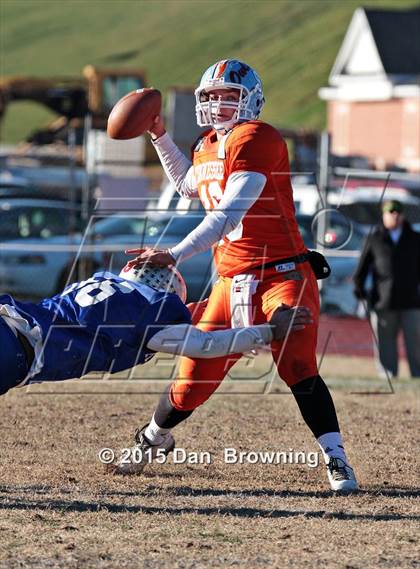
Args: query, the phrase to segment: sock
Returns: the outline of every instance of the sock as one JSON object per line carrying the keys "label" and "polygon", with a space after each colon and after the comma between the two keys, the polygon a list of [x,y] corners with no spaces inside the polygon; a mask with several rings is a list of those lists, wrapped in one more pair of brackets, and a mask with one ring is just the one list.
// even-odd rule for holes
{"label": "sock", "polygon": [[326,433],[338,433],[340,429],[338,423],[334,404],[328,388],[322,378],[318,375],[304,380],[292,386],[291,390],[295,398],[301,412],[303,418],[316,439]]}
{"label": "sock", "polygon": [[151,420],[144,433],[145,436],[149,442],[153,445],[158,445],[162,443],[166,436],[171,430],[167,428],[162,428],[157,424],[155,420],[154,414]]}
{"label": "sock", "polygon": [[161,396],[155,411],[154,418],[157,424],[162,428],[171,429],[189,417],[193,412],[193,410],[180,410],[174,407],[171,401],[170,396],[171,385],[169,385]]}
{"label": "sock", "polygon": [[338,432],[330,432],[322,435],[317,438],[317,441],[322,451],[324,458],[326,464],[328,464],[330,457],[335,457],[339,458],[348,464],[348,461],[345,453],[341,434]]}

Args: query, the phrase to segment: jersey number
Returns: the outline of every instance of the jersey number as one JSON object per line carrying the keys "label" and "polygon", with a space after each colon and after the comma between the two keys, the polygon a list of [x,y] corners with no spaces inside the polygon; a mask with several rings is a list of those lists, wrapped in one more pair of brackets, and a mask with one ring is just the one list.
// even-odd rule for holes
{"label": "jersey number", "polygon": [[[206,211],[214,209],[219,203],[223,195],[223,191],[218,182],[216,181],[212,181],[207,183],[202,183],[200,187],[199,194],[204,207]],[[241,221],[238,226],[225,236],[231,242],[242,238],[243,232],[243,225]],[[226,242],[222,238],[218,243],[218,245],[222,245]]]}
{"label": "jersey number", "polygon": [[199,194],[204,207],[206,211],[214,209],[220,201],[223,195],[222,189],[217,181],[213,181],[201,184]]}
{"label": "jersey number", "polygon": [[99,282],[92,278],[85,281],[76,283],[63,292],[62,296],[66,295],[75,290],[78,291],[75,297],[75,302],[82,307],[87,307],[96,304],[105,300],[114,294],[118,290],[124,294],[131,293],[136,288],[127,281],[121,282],[114,281],[109,279]]}

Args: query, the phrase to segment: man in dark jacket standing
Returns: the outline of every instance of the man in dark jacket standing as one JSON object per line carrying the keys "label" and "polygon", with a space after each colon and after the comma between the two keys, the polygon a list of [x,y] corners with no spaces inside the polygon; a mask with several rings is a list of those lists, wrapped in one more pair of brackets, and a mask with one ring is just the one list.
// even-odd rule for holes
{"label": "man in dark jacket standing", "polygon": [[[413,377],[420,377],[420,234],[414,231],[404,217],[402,204],[397,200],[384,202],[382,210],[382,224],[367,238],[354,278],[356,298],[368,300],[371,313],[371,322],[378,341],[378,346],[375,345],[375,354],[379,368],[382,373],[386,372],[394,377],[398,375],[398,357],[397,338],[399,330],[403,331],[410,372]],[[367,292],[365,288],[366,278],[371,273],[373,282],[371,290]]]}

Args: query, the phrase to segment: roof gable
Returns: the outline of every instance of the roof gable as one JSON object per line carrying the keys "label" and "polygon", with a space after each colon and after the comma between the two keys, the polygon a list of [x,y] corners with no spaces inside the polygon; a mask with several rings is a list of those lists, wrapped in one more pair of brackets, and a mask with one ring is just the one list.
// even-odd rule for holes
{"label": "roof gable", "polygon": [[420,75],[420,9],[402,11],[398,10],[382,10],[358,8],[354,13],[330,75],[330,83],[335,84],[341,78],[375,76],[379,78],[386,78],[386,75]]}
{"label": "roof gable", "polygon": [[396,10],[386,10],[366,9],[365,13],[384,68],[387,74],[416,75],[420,74],[420,8],[402,11]]}

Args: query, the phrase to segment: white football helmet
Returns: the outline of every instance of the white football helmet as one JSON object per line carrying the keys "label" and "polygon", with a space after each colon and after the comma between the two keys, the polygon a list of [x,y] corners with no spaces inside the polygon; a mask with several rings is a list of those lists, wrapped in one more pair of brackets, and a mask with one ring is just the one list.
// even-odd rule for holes
{"label": "white football helmet", "polygon": [[147,263],[137,265],[132,267],[127,264],[121,271],[119,276],[124,279],[148,286],[158,291],[173,293],[177,294],[184,303],[186,302],[187,294],[186,284],[180,272],[174,267],[159,267]]}
{"label": "white football helmet", "polygon": [[[218,130],[229,130],[238,122],[257,119],[261,111],[265,101],[262,88],[262,83],[256,72],[246,64],[237,60],[222,60],[208,68],[202,76],[199,86],[195,91],[197,124],[202,127],[210,126]],[[210,100],[210,92],[215,89],[234,89],[239,91],[239,101],[232,101]],[[216,121],[221,107],[235,109],[234,115],[228,121],[222,122]]]}

